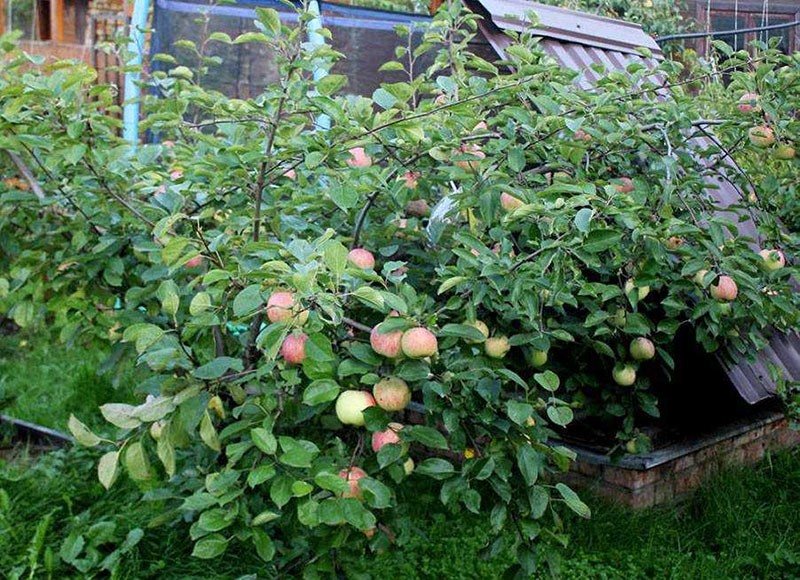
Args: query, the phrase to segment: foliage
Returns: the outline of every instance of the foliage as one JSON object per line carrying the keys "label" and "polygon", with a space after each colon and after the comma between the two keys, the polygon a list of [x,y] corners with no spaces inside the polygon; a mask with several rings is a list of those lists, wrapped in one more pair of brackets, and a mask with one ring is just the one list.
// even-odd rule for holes
{"label": "foliage", "polygon": [[[693,98],[675,84],[672,98],[653,98],[681,67],[667,61],[656,74],[635,63],[626,73],[609,72],[591,92],[575,89],[575,73],[560,69],[528,33],[515,38],[504,63],[492,64],[468,53],[477,19],[454,2],[439,11],[421,46],[409,54],[407,38],[385,69],[407,72],[409,81],[383,85],[371,98],[339,96],[347,80],[335,74],[313,81],[314,64],[329,66],[341,55],[303,42],[304,11],[297,27],[284,26],[272,10],[258,10],[257,30],[235,39],[213,30],[207,43],[262,43],[276,55],[283,79],[253,100],[233,100],[203,88],[203,79],[221,64],[194,46],[201,65],[193,70],[164,54],[170,72],[153,74],[144,125],[162,141],[132,150],[120,141],[110,87],[92,85],[96,73],[84,65],[57,67],[47,76],[26,68],[29,61],[4,37],[1,133],[4,147],[34,170],[42,189],[11,187],[2,196],[0,306],[21,327],[52,326],[66,342],[79,336],[113,341],[119,358],[135,357],[148,374],[137,389],[149,396],[138,404],[105,404],[100,410],[118,432],[104,439],[73,417],[69,424],[80,443],[103,449],[97,476],[109,489],[123,471],[152,498],[163,499],[163,523],[187,519],[196,557],[211,560],[246,544],[278,575],[303,567],[306,575],[331,573],[341,547],[385,550],[404,523],[403,509],[421,478],[429,478],[452,513],[479,513],[496,539],[489,553],[507,553],[518,576],[528,575],[567,544],[564,513],[587,517],[591,510],[558,477],[570,465],[571,452],[551,441],[577,414],[601,419],[635,450],[648,446],[636,421],[659,412],[654,387],[668,383],[677,329],[690,323],[705,350],[749,354],[764,343],[763,328],[796,326],[798,297],[789,284],[793,266],[770,274],[728,214],[715,214],[707,179],[746,180],[722,160],[717,145],[693,138],[704,126]],[[344,427],[334,416],[334,402],[343,390],[368,389],[388,374],[406,380],[423,412],[392,414],[374,406],[364,412],[365,428]],[[427,358],[386,360],[369,348],[368,331],[379,323],[384,333],[420,326],[436,331],[439,352]],[[745,199],[728,210],[756,216],[767,242],[791,255],[797,252],[758,203]],[[370,453],[370,433],[384,430],[391,419],[406,421],[399,443]],[[493,339],[509,337],[506,358],[488,357],[475,318],[491,324]],[[286,321],[267,315],[267,298],[290,289],[297,301]],[[635,337],[649,337],[656,345],[654,361],[632,362],[628,346]],[[725,274],[738,284],[737,300],[713,299],[711,288]],[[378,257],[375,268],[359,268],[348,259],[348,248],[368,248]],[[351,497],[339,471],[364,468],[359,497]],[[282,346],[288,338],[304,340],[305,361],[294,366]],[[425,52],[435,53],[434,64],[425,72],[411,66]],[[429,220],[406,205],[421,199],[434,209]],[[542,369],[528,361],[535,350],[549,353]],[[615,384],[611,376],[623,368],[632,385]],[[329,132],[315,130],[322,114],[332,122]],[[412,474],[405,467],[409,455],[418,465]]]}

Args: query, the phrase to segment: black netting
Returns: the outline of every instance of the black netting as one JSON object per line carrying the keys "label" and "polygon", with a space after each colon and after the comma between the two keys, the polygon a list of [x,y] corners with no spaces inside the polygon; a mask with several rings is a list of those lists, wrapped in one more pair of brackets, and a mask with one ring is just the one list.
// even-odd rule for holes
{"label": "black netting", "polygon": [[[380,65],[394,58],[395,47],[402,41],[393,29],[397,24],[414,25],[429,21],[428,17],[329,4],[321,5],[323,25],[332,32],[331,46],[346,56],[334,67],[334,71],[349,77],[348,92],[368,96],[383,82],[392,82],[406,79],[398,73],[379,72]],[[298,22],[296,13],[276,0],[247,0],[224,6],[209,6],[205,0],[156,0],[154,20],[153,52],[171,54],[190,67],[196,65],[191,52],[181,45],[181,41],[190,41],[199,46],[206,37],[214,32],[223,32],[234,38],[242,33],[254,31],[255,6],[265,6],[278,10],[284,22],[290,24]],[[230,97],[243,98],[255,96],[268,84],[277,80],[274,60],[267,47],[256,43],[248,43],[232,46],[217,42],[207,44],[207,56],[219,56],[224,63],[212,67],[203,81],[204,86],[221,91]],[[420,71],[430,62],[422,61],[418,65]],[[421,33],[416,35],[416,42],[421,41]]]}

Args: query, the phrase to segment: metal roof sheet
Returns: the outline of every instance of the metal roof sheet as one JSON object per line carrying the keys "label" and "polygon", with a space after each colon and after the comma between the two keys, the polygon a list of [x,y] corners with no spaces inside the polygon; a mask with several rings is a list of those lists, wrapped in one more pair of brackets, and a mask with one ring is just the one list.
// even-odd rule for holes
{"label": "metal roof sheet", "polygon": [[[542,45],[547,53],[564,66],[580,73],[575,82],[582,89],[588,89],[601,77],[591,66],[600,63],[608,71],[625,71],[628,65],[638,62],[655,69],[663,57],[655,41],[644,32],[639,25],[522,0],[467,0],[467,6],[485,17],[479,24],[479,29],[501,58],[512,41],[503,31],[531,29],[542,37]],[[767,329],[764,334],[769,337],[769,346],[757,354],[751,362],[741,357],[734,359],[721,355],[717,356],[732,383],[744,400],[752,404],[774,396],[776,392],[776,384],[770,379],[769,364],[776,365],[788,380],[800,381],[800,333],[781,334]],[[752,219],[740,220],[741,216],[727,208],[743,199],[743,192],[727,178],[726,171],[735,171],[731,162],[718,164],[706,180],[709,185],[708,194],[717,202],[718,214],[736,223],[738,235],[750,239],[754,249],[758,249],[761,237]],[[705,148],[716,145],[715,140],[710,135],[692,140]],[[648,48],[652,53],[652,58],[643,56],[638,47]],[[535,13],[539,23],[530,28],[530,13]]]}

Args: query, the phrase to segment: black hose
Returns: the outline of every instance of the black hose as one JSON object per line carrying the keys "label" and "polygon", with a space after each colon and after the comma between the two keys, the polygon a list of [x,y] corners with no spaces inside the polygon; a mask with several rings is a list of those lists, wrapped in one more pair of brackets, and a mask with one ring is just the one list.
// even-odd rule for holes
{"label": "black hose", "polygon": [[669,35],[655,38],[656,43],[661,43],[674,40],[690,39],[708,37],[726,36],[754,32],[768,31],[794,27],[800,25],[800,19],[787,23],[766,26],[723,31],[688,33]]}

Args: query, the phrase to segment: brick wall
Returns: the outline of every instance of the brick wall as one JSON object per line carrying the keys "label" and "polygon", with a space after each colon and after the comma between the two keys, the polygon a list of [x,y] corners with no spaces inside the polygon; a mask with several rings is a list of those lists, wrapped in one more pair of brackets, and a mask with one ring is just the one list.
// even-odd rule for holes
{"label": "brick wall", "polygon": [[762,459],[767,450],[785,449],[800,444],[800,432],[790,429],[785,419],[776,419],[745,432],[722,440],[647,469],[634,469],[580,459],[575,462],[567,478],[570,484],[588,489],[602,496],[635,508],[644,508],[678,499],[694,490],[704,481],[715,474],[724,466],[753,464]]}

